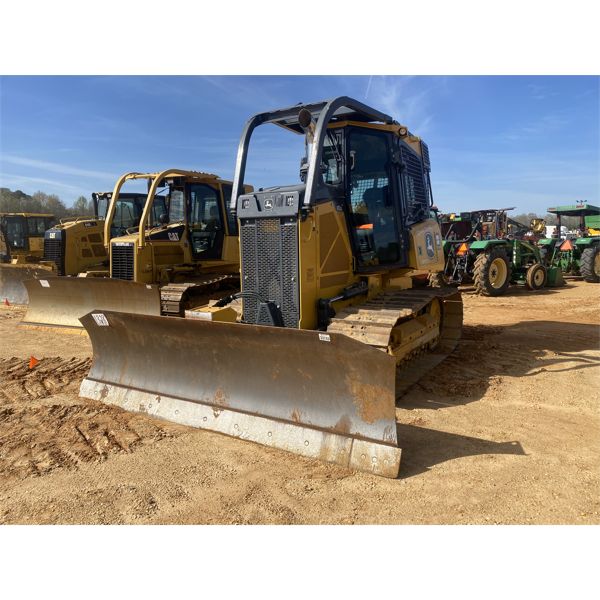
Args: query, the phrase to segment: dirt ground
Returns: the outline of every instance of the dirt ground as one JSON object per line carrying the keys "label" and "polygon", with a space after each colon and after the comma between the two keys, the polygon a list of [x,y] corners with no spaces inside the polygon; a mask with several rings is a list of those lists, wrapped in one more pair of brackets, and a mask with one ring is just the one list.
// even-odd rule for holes
{"label": "dirt ground", "polygon": [[[505,524],[600,523],[600,286],[572,281],[566,287],[533,293],[517,287],[501,298],[481,298],[464,289],[465,329],[456,352],[401,398],[397,410],[400,445],[403,449],[400,479],[391,480],[360,473],[216,434],[164,422],[78,397],[78,387],[92,360],[88,337],[18,326],[24,310],[15,306],[0,308],[0,523],[152,523],[187,524],[280,523]],[[41,361],[31,370],[28,365],[31,354]]]}

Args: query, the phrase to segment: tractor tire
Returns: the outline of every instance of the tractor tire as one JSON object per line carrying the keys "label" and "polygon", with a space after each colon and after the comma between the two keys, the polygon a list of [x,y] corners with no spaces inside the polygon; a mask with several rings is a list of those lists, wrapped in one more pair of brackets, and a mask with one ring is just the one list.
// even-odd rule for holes
{"label": "tractor tire", "polygon": [[476,259],[474,266],[473,277],[476,293],[486,296],[498,296],[504,294],[510,283],[511,273],[511,268],[507,256],[502,250],[497,249],[493,249],[489,252],[479,254]]}
{"label": "tractor tire", "polygon": [[580,264],[580,274],[586,282],[595,283],[600,282],[600,246],[597,245],[592,247],[584,249],[581,255]]}
{"label": "tractor tire", "polygon": [[547,278],[547,273],[546,269],[542,264],[536,263],[529,267],[526,273],[526,286],[531,290],[537,290],[541,289],[546,286]]}

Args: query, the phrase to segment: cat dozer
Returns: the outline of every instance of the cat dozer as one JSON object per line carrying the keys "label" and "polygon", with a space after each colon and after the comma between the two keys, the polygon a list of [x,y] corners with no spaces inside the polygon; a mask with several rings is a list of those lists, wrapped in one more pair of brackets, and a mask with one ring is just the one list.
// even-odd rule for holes
{"label": "cat dozer", "polygon": [[0,302],[7,302],[11,304],[27,304],[28,300],[27,292],[22,281],[33,277],[44,276],[52,276],[53,265],[44,263],[44,232],[53,225],[55,221],[54,215],[42,213],[0,213]]}
{"label": "cat dozer", "polygon": [[[58,276],[105,277],[109,276],[109,263],[105,238],[105,221],[113,192],[97,192],[91,194],[94,210],[94,217],[86,216],[62,219],[59,223],[46,231],[44,237],[44,260],[52,263]],[[117,198],[113,219],[108,233],[111,238],[120,236],[126,233],[127,229],[138,225],[142,215],[147,193],[120,193]]]}
{"label": "cat dozer", "polygon": [[[439,224],[430,217],[432,202],[427,145],[390,117],[349,97],[258,114],[248,121],[239,144],[232,198],[240,230],[241,291],[195,311],[197,319],[176,319],[94,310],[81,319],[93,345],[93,364],[80,389],[80,395],[177,422],[203,428],[387,477],[398,476],[401,457],[395,415],[396,398],[453,350],[462,328],[462,301],[456,289],[427,287],[428,274],[443,270],[444,258]],[[305,135],[306,153],[300,164],[300,183],[246,193],[243,188],[250,139],[256,127],[269,123],[278,125],[292,133]],[[230,302],[242,300],[242,321],[237,323]]]}
{"label": "cat dozer", "polygon": [[[105,278],[64,278],[26,282],[31,302],[22,324],[82,328],[79,318],[93,309],[114,310],[147,315],[178,315],[200,303],[206,303],[208,294],[220,286],[232,285],[239,289],[239,247],[235,220],[227,218],[232,185],[213,174],[173,169],[155,173],[126,173],[116,183],[103,225],[106,248],[111,262]],[[124,216],[126,208],[121,190],[126,182],[145,181],[148,190],[139,206],[141,213],[135,224]]]}

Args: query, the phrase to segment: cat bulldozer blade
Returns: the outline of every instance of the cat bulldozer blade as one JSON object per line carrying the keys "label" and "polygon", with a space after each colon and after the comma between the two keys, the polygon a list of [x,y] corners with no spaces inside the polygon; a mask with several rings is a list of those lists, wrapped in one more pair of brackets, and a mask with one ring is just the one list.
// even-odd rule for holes
{"label": "cat bulldozer blade", "polygon": [[[93,345],[93,364],[79,391],[81,395],[125,408],[388,477],[397,477],[400,467],[401,445],[396,428],[396,403],[405,390],[455,348],[462,329],[462,300],[455,288],[428,286],[428,275],[443,270],[444,262],[440,228],[432,213],[428,146],[389,116],[348,97],[342,98],[259,114],[247,121],[239,146],[231,204],[238,221],[240,236],[241,291],[194,310],[196,319],[166,318],[96,310],[81,318]],[[305,136],[306,154],[300,162],[300,183],[248,192],[243,188],[249,144],[254,128],[268,122]],[[240,323],[230,305],[241,300],[242,314]]]}
{"label": "cat bulldozer blade", "polygon": [[[211,174],[173,169],[156,173],[128,173],[119,178],[112,193],[103,226],[105,253],[110,262],[104,278],[94,277],[63,278],[55,282],[28,281],[27,285],[31,303],[22,324],[81,328],[80,317],[95,309],[112,310],[147,315],[180,314],[197,303],[206,303],[208,296],[222,286],[237,285],[239,276],[239,251],[235,220],[227,219],[231,184]],[[149,189],[133,206],[129,206],[130,194],[123,194],[121,190],[126,182],[145,181]]]}
{"label": "cat bulldozer blade", "polygon": [[44,233],[55,221],[54,216],[50,214],[26,213],[0,213],[0,302],[6,302],[10,304],[28,304],[28,298],[27,291],[24,285],[25,280],[35,277],[50,277],[54,275],[52,263],[44,263],[43,250]]}

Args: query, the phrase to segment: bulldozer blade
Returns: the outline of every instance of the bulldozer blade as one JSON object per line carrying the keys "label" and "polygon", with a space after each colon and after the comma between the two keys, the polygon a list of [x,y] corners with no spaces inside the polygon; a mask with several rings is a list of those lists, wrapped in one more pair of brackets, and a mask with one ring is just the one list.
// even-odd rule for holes
{"label": "bulldozer blade", "polygon": [[395,359],[383,352],[343,335],[283,328],[166,317],[156,317],[95,310],[80,320],[90,336],[93,349],[93,361],[89,374],[81,384],[80,395],[175,422],[221,433],[351,468],[393,478],[398,476],[401,451],[398,445],[395,415]]}
{"label": "bulldozer blade", "polygon": [[17,304],[26,305],[29,301],[28,292],[24,283],[27,279],[54,278],[57,276],[49,269],[31,264],[0,264],[0,302],[6,300],[12,304]]}
{"label": "bulldozer blade", "polygon": [[79,318],[94,310],[116,310],[146,315],[161,315],[160,292],[158,286],[107,278],[56,277],[52,279],[29,280],[24,282],[29,296],[29,304],[27,312],[22,322],[23,325],[64,327],[69,328],[82,328]]}

